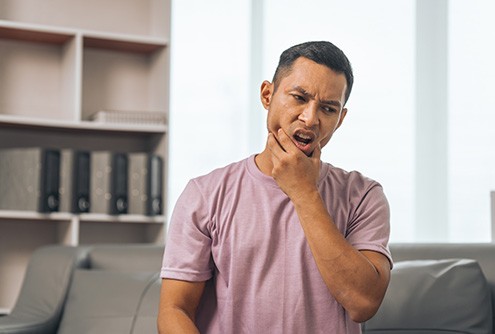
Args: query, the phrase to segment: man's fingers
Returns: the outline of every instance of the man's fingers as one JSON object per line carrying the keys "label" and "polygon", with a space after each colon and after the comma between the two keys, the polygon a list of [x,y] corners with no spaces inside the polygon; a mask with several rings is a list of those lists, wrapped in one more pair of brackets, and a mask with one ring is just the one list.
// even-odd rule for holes
{"label": "man's fingers", "polygon": [[284,151],[282,147],[273,133],[269,133],[268,135],[267,144],[268,147],[274,156],[278,158]]}
{"label": "man's fingers", "polygon": [[294,144],[289,136],[281,127],[277,132],[277,139],[284,150],[286,152],[299,152],[298,148]]}
{"label": "man's fingers", "polygon": [[311,157],[315,160],[317,160],[319,163],[321,156],[321,147],[322,146],[318,145],[317,146],[313,152]]}

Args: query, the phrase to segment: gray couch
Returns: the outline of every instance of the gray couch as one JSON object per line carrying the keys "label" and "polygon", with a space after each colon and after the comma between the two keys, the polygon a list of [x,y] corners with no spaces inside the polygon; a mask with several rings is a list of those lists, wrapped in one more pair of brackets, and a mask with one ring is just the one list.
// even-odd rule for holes
{"label": "gray couch", "polygon": [[383,302],[377,314],[363,325],[364,332],[378,334],[403,334],[408,333],[435,334],[471,333],[484,334],[495,333],[495,307],[495,243],[484,244],[391,244],[391,250],[395,264],[391,277],[391,281]]}
{"label": "gray couch", "polygon": [[47,246],[35,251],[28,266],[24,281],[16,304],[11,313],[0,318],[0,334],[19,334],[23,333],[42,334],[65,333],[69,334],[86,333],[156,333],[156,317],[158,308],[160,281],[158,272],[163,254],[163,246],[140,245],[107,245],[70,247],[66,246]]}
{"label": "gray couch", "polygon": [[[164,247],[151,245],[96,245],[75,247],[59,246],[44,247],[33,253],[17,303],[9,315],[0,317],[0,333],[8,334],[33,333],[39,334],[46,333],[156,333],[156,319],[159,297],[160,279],[158,274]],[[391,248],[395,263],[390,286],[380,309],[375,317],[363,325],[363,333],[493,333],[494,309],[491,305],[495,299],[495,244],[392,244]]]}

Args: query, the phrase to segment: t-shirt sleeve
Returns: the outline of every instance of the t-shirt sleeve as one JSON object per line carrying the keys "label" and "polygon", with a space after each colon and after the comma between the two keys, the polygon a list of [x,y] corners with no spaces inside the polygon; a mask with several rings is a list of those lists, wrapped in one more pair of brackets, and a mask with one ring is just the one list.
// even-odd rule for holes
{"label": "t-shirt sleeve", "polygon": [[369,250],[379,252],[386,256],[389,260],[391,267],[393,266],[392,258],[388,246],[390,231],[390,211],[389,204],[381,186],[375,182],[361,197],[358,202],[347,229],[346,238],[357,250]]}
{"label": "t-shirt sleeve", "polygon": [[210,222],[207,203],[194,180],[192,180],[187,185],[185,189],[178,199],[172,215],[168,231],[161,272],[161,277],[166,278],[197,282],[202,281],[206,281],[212,277],[211,240],[209,229]]}

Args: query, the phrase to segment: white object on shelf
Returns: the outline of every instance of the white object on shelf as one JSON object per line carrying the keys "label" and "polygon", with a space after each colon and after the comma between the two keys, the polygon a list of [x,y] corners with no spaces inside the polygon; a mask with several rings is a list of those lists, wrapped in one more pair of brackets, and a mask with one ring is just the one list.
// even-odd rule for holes
{"label": "white object on shelf", "polygon": [[162,125],[166,124],[166,118],[165,114],[161,112],[143,111],[131,111],[109,110],[103,110],[99,111],[91,116],[90,120],[94,122],[111,123],[143,125]]}

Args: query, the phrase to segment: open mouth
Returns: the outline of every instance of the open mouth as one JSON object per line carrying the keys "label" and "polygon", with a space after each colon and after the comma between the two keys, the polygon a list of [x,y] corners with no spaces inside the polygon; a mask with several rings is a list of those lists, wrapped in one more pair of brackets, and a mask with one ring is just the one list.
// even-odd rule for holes
{"label": "open mouth", "polygon": [[307,155],[309,156],[312,152],[311,144],[315,141],[315,137],[316,138],[314,134],[310,132],[297,131],[293,136],[293,140],[297,147]]}
{"label": "open mouth", "polygon": [[305,145],[310,144],[313,140],[314,139],[310,136],[303,134],[295,134],[294,137],[295,140],[303,145]]}

